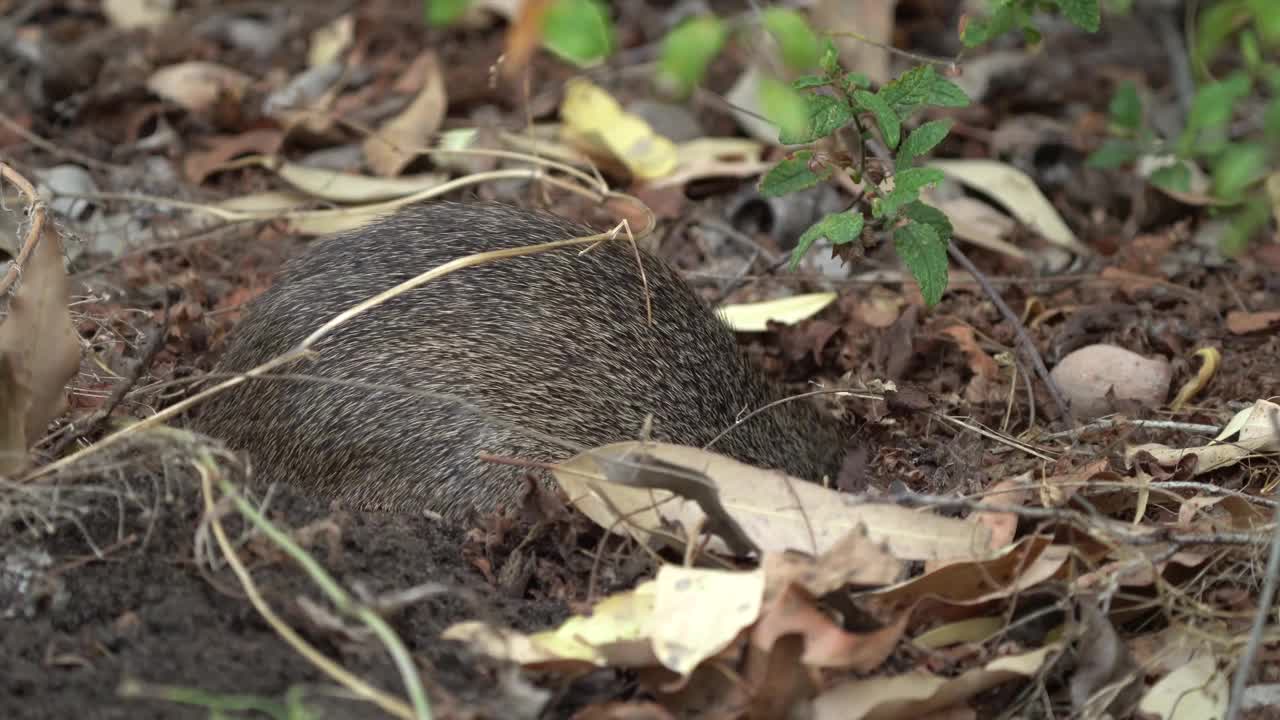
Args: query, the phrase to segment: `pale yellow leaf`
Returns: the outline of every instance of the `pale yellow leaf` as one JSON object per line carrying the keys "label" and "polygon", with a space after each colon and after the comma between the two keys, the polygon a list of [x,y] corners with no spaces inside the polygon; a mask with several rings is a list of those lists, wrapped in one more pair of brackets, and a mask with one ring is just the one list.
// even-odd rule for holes
{"label": "pale yellow leaf", "polygon": [[162,25],[172,16],[175,4],[174,0],[102,0],[102,10],[114,26],[122,29],[147,28]]}
{"label": "pale yellow leaf", "polygon": [[798,295],[772,300],[750,303],[725,305],[718,308],[717,312],[726,323],[737,332],[765,332],[769,321],[790,325],[814,316],[829,305],[838,297],[835,292],[824,292]]}
{"label": "pale yellow leaf", "polygon": [[1229,696],[1228,676],[1218,669],[1218,658],[1213,654],[1206,652],[1198,655],[1156,682],[1147,692],[1139,704],[1139,709],[1163,720],[1208,720],[1214,718],[1225,718]]}
{"label": "pale yellow leaf", "polygon": [[311,36],[307,56],[308,67],[315,67],[340,60],[341,56],[352,44],[354,37],[354,18],[352,14],[347,13],[340,16],[331,22],[316,29]]}
{"label": "pale yellow leaf", "polygon": [[673,565],[663,565],[656,576],[656,598],[653,610],[653,650],[660,663],[669,670],[686,675],[708,658],[715,656],[729,646],[742,630],[757,621],[761,610],[765,580],[763,569],[746,572],[690,568]]}
{"label": "pale yellow leaf", "polygon": [[560,110],[564,125],[562,129],[567,140],[599,144],[640,179],[652,179],[665,176],[675,169],[678,161],[676,147],[669,139],[654,132],[651,126],[641,117],[624,111],[617,101],[605,91],[584,78],[575,78],[568,83]]}

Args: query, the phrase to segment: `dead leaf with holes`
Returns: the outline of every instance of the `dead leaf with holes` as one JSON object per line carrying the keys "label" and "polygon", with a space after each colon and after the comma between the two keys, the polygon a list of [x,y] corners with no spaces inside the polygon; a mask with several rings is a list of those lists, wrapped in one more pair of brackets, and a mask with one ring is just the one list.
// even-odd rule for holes
{"label": "dead leaf with holes", "polygon": [[425,51],[405,73],[405,77],[421,77],[421,82],[414,98],[404,110],[386,122],[376,133],[364,140],[363,147],[367,163],[376,176],[396,176],[418,156],[422,148],[428,146],[443,123],[448,104],[444,81],[437,55],[432,51]]}
{"label": "dead leaf with holes", "polygon": [[[7,473],[14,473],[26,464],[26,448],[43,436],[50,422],[66,409],[65,387],[79,370],[81,346],[69,310],[69,282],[64,266],[62,247],[58,234],[45,224],[39,238],[27,238],[36,244],[22,269],[17,288],[8,301],[7,313],[0,325],[0,355],[6,358],[7,369],[0,377],[5,387],[0,415],[4,417],[4,438],[7,443],[18,443],[0,448],[0,462]],[[20,429],[14,425],[20,416],[22,420]]]}

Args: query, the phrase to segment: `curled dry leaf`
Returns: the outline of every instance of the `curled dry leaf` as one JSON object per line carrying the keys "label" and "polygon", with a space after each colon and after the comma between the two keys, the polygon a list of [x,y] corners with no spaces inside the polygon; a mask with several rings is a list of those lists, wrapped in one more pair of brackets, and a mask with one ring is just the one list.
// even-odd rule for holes
{"label": "curled dry leaf", "polygon": [[812,703],[812,720],[911,720],[961,704],[980,693],[1006,682],[1035,677],[1062,651],[1062,645],[1055,643],[1026,653],[1003,656],[958,676],[949,678],[918,670],[891,677],[875,677],[843,683],[825,692]]}
{"label": "curled dry leaf", "polygon": [[421,77],[421,84],[413,100],[402,112],[385,123],[376,134],[365,139],[363,146],[368,166],[378,176],[396,176],[428,145],[443,123],[448,105],[443,75],[436,54],[432,51],[423,52],[404,75]]}
{"label": "curled dry leaf", "polygon": [[[45,224],[39,238],[28,238],[27,242],[37,242],[24,266],[17,290],[8,300],[8,313],[0,324],[0,356],[7,358],[8,370],[0,379],[9,387],[1,402],[18,404],[20,408],[7,407],[0,411],[8,425],[22,414],[22,447],[0,447],[0,460],[12,472],[22,465],[12,453],[21,453],[44,434],[50,422],[64,411],[66,406],[65,388],[67,383],[78,372],[80,363],[80,342],[69,312],[69,283],[64,266],[60,238]],[[14,426],[5,429],[5,440],[12,442],[19,436]],[[45,212],[42,205],[36,212]]]}
{"label": "curled dry leaf", "polygon": [[813,599],[793,584],[770,599],[757,624],[752,629],[750,642],[757,647],[769,649],[782,637],[797,635],[804,638],[804,650],[800,660],[804,665],[817,668],[840,668],[863,672],[868,672],[880,666],[892,653],[901,638],[910,613],[900,612],[893,622],[877,630],[864,633],[847,632],[825,612],[816,606]]}
{"label": "curled dry leaf", "polygon": [[1225,668],[1231,665],[1225,659],[1212,652],[1202,652],[1155,683],[1143,697],[1139,705],[1139,711],[1162,720],[1190,720],[1204,718],[1223,718],[1227,716],[1229,693],[1229,680]]}
{"label": "curled dry leaf", "polygon": [[[679,445],[630,441],[607,445],[579,455],[557,466],[552,474],[580,511],[601,526],[614,532],[628,533],[642,541],[667,541],[672,527],[701,528],[706,517],[695,503],[666,490],[632,487],[608,481],[604,463],[633,463],[643,454],[705,474],[718,490],[721,505],[761,552],[793,550],[822,555],[862,524],[869,538],[900,560],[972,560],[991,556],[989,530],[961,520],[889,504],[866,503],[852,504],[847,496],[819,485],[791,478],[782,473],[757,468],[708,451]],[[706,549],[724,554],[729,549],[720,538],[712,538]]]}
{"label": "curled dry leaf", "polygon": [[277,152],[283,143],[284,132],[273,128],[261,128],[242,133],[209,137],[202,140],[205,149],[190,152],[183,161],[183,171],[188,180],[198,185],[233,159],[247,153],[262,153],[269,154]]}
{"label": "curled dry leaf", "polygon": [[664,177],[674,171],[678,164],[677,147],[671,140],[659,134],[640,116],[625,111],[617,101],[604,90],[584,78],[575,78],[568,83],[560,111],[564,124],[561,129],[564,140],[586,152],[597,154],[605,153],[620,162],[641,181]]}
{"label": "curled dry leaf", "polygon": [[1007,164],[994,160],[937,160],[928,164],[960,182],[988,194],[999,202],[1008,212],[1043,236],[1052,243],[1078,254],[1088,255],[1092,252],[1079,241],[1052,205],[1027,174]]}
{"label": "curled dry leaf", "polygon": [[252,78],[238,71],[215,63],[200,61],[188,61],[159,69],[147,80],[147,88],[153,93],[180,106],[193,113],[200,113],[212,108],[224,94],[228,94],[238,101],[252,82]]}
{"label": "curled dry leaf", "polygon": [[1212,443],[1202,446],[1180,449],[1154,443],[1135,446],[1126,450],[1126,461],[1132,466],[1137,455],[1144,452],[1150,454],[1161,466],[1175,466],[1187,455],[1195,455],[1199,458],[1192,475],[1201,475],[1216,469],[1236,464],[1242,459],[1256,453],[1271,453],[1280,452],[1280,439],[1275,430],[1275,423],[1280,423],[1280,405],[1266,400],[1258,400],[1252,406],[1238,412]]}

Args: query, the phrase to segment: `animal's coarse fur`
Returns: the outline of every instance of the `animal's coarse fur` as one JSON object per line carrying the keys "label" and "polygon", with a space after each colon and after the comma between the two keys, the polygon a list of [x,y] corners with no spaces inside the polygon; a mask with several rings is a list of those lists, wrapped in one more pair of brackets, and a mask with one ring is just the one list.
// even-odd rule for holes
{"label": "animal's coarse fur", "polygon": [[[638,437],[648,413],[653,413],[652,438],[701,447],[746,413],[784,396],[740,352],[733,334],[669,266],[641,252],[653,314],[652,326],[647,321],[643,287],[631,244],[619,238],[583,254],[580,246],[467,267],[422,285],[352,319],[314,346],[320,356],[280,371],[449,394],[507,422],[495,423],[439,397],[295,380],[251,380],[213,398],[197,416],[196,428],[250,454],[260,480],[288,482],[363,509],[434,510],[453,520],[515,501],[522,490],[521,469],[477,459],[483,453],[543,461],[562,461],[572,452],[517,430],[522,427],[589,447]],[[242,372],[287,351],[339,312],[435,266],[467,254],[591,234],[589,230],[553,216],[501,205],[436,202],[413,207],[365,228],[320,240],[288,264],[272,287],[249,307],[216,371]],[[844,446],[837,424],[802,398],[767,409],[726,435],[711,448],[740,460],[812,480],[836,473]]]}

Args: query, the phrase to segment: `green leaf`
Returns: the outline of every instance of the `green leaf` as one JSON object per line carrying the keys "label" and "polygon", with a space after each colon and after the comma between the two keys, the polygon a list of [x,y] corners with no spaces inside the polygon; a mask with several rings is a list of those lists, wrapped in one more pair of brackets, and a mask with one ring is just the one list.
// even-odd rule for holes
{"label": "green leaf", "polygon": [[1236,20],[1242,7],[1239,2],[1219,1],[1211,3],[1199,14],[1195,36],[1195,54],[1202,64],[1209,64],[1230,35],[1234,32]]}
{"label": "green leaf", "polygon": [[893,176],[895,188],[875,204],[874,213],[875,217],[895,217],[901,207],[918,200],[920,191],[927,186],[940,182],[945,176],[941,171],[931,168],[912,167],[897,173]]}
{"label": "green leaf", "polygon": [[870,78],[866,74],[855,72],[849,72],[843,78],[843,82],[846,92],[851,93],[859,89],[869,88],[871,84]]}
{"label": "green leaf", "polygon": [[1257,197],[1247,204],[1239,211],[1231,214],[1227,229],[1220,239],[1220,248],[1225,256],[1236,257],[1246,249],[1249,243],[1269,221],[1271,213],[1267,200],[1263,197]]}
{"label": "green leaf", "polygon": [[1280,14],[1275,11],[1274,0],[1248,0],[1253,16],[1253,20],[1262,44],[1271,47],[1280,46]]}
{"label": "green leaf", "polygon": [[1069,21],[1087,32],[1097,32],[1100,28],[1100,9],[1098,0],[1057,0],[1060,8]]}
{"label": "green leaf", "polygon": [[1267,147],[1259,143],[1242,143],[1229,146],[1215,163],[1212,171],[1213,187],[1215,196],[1225,200],[1238,200],[1246,189],[1265,174],[1267,157]]}
{"label": "green leaf", "polygon": [[827,76],[832,77],[838,75],[841,70],[839,62],[839,52],[831,38],[826,38],[824,42],[824,47],[822,56],[820,60],[820,67]]}
{"label": "green leaf", "polygon": [[812,133],[812,123],[810,115],[810,99],[817,96],[794,90],[788,85],[768,76],[761,76],[757,90],[761,111],[768,120],[780,129],[780,141],[784,144],[796,144],[810,141],[791,139],[810,137]]}
{"label": "green leaf", "polygon": [[899,171],[909,166],[918,158],[929,152],[941,142],[946,137],[953,125],[953,121],[948,119],[925,122],[910,133],[899,149],[895,162],[895,169]]}
{"label": "green leaf", "polygon": [[1212,83],[1202,86],[1195,95],[1188,117],[1188,129],[1200,129],[1224,126],[1229,123],[1237,102],[1249,94],[1253,82],[1246,73],[1237,72],[1222,81]]}
{"label": "green leaf", "polygon": [[1269,104],[1264,112],[1263,119],[1263,123],[1264,133],[1272,144],[1280,145],[1280,98],[1277,98]]}
{"label": "green leaf", "polygon": [[460,18],[470,4],[470,0],[424,0],[426,20],[429,25],[434,27],[447,26]]}
{"label": "green leaf", "polygon": [[1007,1],[998,6],[990,17],[969,18],[963,27],[961,34],[962,43],[969,49],[984,44],[997,37],[1006,33],[1020,24],[1018,8]]}
{"label": "green leaf", "polygon": [[1184,161],[1179,160],[1173,164],[1156,169],[1150,175],[1148,179],[1151,184],[1170,191],[1186,193],[1190,191],[1190,185],[1191,173]]}
{"label": "green leaf", "polygon": [[939,302],[946,288],[948,275],[947,250],[947,242],[941,239],[933,227],[924,223],[911,221],[894,230],[894,244],[898,255],[911,272],[919,286],[927,306],[932,307]]}
{"label": "green leaf", "polygon": [[798,90],[820,87],[830,85],[832,80],[824,76],[814,75],[806,75],[798,78],[792,82],[792,88]]}
{"label": "green leaf", "polygon": [[878,94],[893,110],[899,118],[904,119],[924,105],[934,105],[944,107],[966,107],[971,101],[960,88],[945,78],[938,76],[930,65],[921,65],[907,71],[883,87]]}
{"label": "green leaf", "polygon": [[853,211],[829,214],[806,230],[801,236],[791,255],[789,268],[794,271],[799,262],[819,238],[825,237],[834,245],[849,243],[859,238],[865,225],[865,218],[861,214]]}
{"label": "green leaf", "polygon": [[953,227],[945,213],[935,207],[919,201],[914,201],[903,206],[901,210],[900,215],[913,221],[927,225],[933,228],[939,239],[945,242],[949,242],[953,235]]}
{"label": "green leaf", "polygon": [[659,60],[658,75],[660,83],[678,97],[686,97],[701,81],[709,64],[721,50],[728,35],[727,28],[717,16],[708,14],[690,18],[671,30],[663,40]]}
{"label": "green leaf", "polygon": [[830,177],[832,172],[831,167],[823,165],[816,171],[809,166],[813,153],[808,151],[802,151],[780,162],[768,171],[760,181],[759,192],[766,197],[777,197],[810,188]]}
{"label": "green leaf", "polygon": [[794,134],[783,131],[779,137],[779,142],[785,145],[806,143],[831,134],[849,122],[853,116],[851,108],[843,101],[832,96],[814,93],[804,96],[806,118],[803,132]]}
{"label": "green leaf", "polygon": [[783,61],[792,68],[798,70],[807,70],[817,67],[822,58],[823,48],[817,36],[803,15],[796,11],[778,7],[769,7],[762,13],[762,23],[778,43]]}
{"label": "green leaf", "polygon": [[880,96],[864,90],[857,90],[853,95],[854,100],[873,114],[880,128],[886,143],[890,149],[896,148],[901,138],[901,122],[898,116]]}
{"label": "green leaf", "polygon": [[599,0],[554,0],[543,19],[543,43],[548,50],[559,57],[580,67],[593,65],[608,56],[615,46],[615,35],[606,6]]}
{"label": "green leaf", "polygon": [[1111,123],[1115,128],[1131,133],[1136,132],[1142,124],[1142,104],[1137,89],[1136,84],[1131,81],[1125,81],[1118,87],[1109,104],[1109,115]]}
{"label": "green leaf", "polygon": [[1117,168],[1135,161],[1141,153],[1139,146],[1131,140],[1119,138],[1110,138],[1087,158],[1086,165],[1093,168],[1108,169]]}

